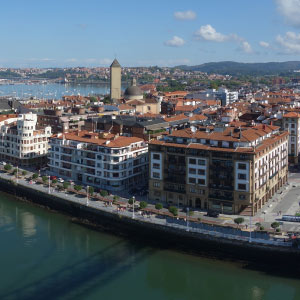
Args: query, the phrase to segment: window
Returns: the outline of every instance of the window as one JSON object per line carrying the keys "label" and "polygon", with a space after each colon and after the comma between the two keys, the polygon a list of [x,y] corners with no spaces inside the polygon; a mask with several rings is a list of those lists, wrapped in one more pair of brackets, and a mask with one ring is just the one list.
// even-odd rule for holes
{"label": "window", "polygon": [[246,170],[246,164],[242,163],[238,163],[238,169],[242,170]]}
{"label": "window", "polygon": [[153,164],[153,169],[160,169],[160,164],[154,163]]}
{"label": "window", "polygon": [[160,187],[160,182],[153,182],[153,186],[156,187]]}
{"label": "window", "polygon": [[153,173],[153,178],[160,178],[160,173],[154,172]]}
{"label": "window", "polygon": [[160,160],[160,155],[158,154],[154,154],[153,153],[152,158],[156,160]]}
{"label": "window", "polygon": [[205,185],[205,179],[198,179],[198,184],[203,185]]}
{"label": "window", "polygon": [[196,174],[196,169],[192,168],[189,168],[189,173],[192,174]]}
{"label": "window", "polygon": [[239,200],[246,200],[246,195],[239,195]]}
{"label": "window", "polygon": [[246,184],[238,184],[238,189],[241,190],[246,190]]}
{"label": "window", "polygon": [[196,179],[194,178],[189,178],[189,183],[195,184],[196,183]]}
{"label": "window", "polygon": [[238,175],[238,179],[246,180],[246,174],[243,174],[239,173]]}
{"label": "window", "polygon": [[190,164],[196,164],[196,159],[194,159],[190,158],[189,161]]}
{"label": "window", "polygon": [[190,187],[190,193],[196,193],[196,189],[194,187]]}
{"label": "window", "polygon": [[205,170],[201,169],[198,169],[198,175],[205,175]]}
{"label": "window", "polygon": [[206,161],[202,159],[199,159],[198,161],[198,165],[205,165],[206,163]]}

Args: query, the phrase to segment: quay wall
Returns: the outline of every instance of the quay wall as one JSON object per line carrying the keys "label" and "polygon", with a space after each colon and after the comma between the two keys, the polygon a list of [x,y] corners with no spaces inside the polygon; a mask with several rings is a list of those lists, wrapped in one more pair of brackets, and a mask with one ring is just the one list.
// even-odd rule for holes
{"label": "quay wall", "polygon": [[297,269],[296,265],[300,265],[300,250],[295,248],[270,245],[263,245],[240,240],[233,240],[221,238],[199,233],[189,232],[172,227],[157,224],[142,220],[129,218],[129,217],[90,207],[63,198],[63,193],[61,197],[34,189],[29,186],[18,185],[10,180],[0,178],[0,190],[8,193],[14,195],[17,199],[30,202],[51,210],[64,213],[70,217],[72,221],[97,230],[105,231],[125,237],[135,243],[141,243],[163,249],[173,249],[207,257],[219,258],[223,260],[238,261],[246,262],[252,264],[275,265],[278,267],[290,268],[292,262],[292,268]]}

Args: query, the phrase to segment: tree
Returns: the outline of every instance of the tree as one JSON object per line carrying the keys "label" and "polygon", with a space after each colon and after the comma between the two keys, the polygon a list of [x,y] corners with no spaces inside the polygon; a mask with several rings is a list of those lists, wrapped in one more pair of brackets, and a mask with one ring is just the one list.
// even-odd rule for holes
{"label": "tree", "polygon": [[5,172],[6,171],[10,171],[12,168],[13,167],[9,164],[6,164],[4,167]]}
{"label": "tree", "polygon": [[16,169],[13,170],[13,175],[15,175],[16,176],[18,172],[18,170]]}
{"label": "tree", "polygon": [[244,218],[240,217],[236,218],[235,217],[234,221],[238,226],[239,228],[239,225],[243,223],[244,222]]}
{"label": "tree", "polygon": [[177,207],[173,206],[170,206],[168,210],[169,210],[170,214],[171,213],[175,216],[179,215],[178,214],[178,210]]}
{"label": "tree", "polygon": [[48,177],[46,176],[42,176],[42,180],[44,184],[48,181]]}
{"label": "tree", "polygon": [[161,210],[163,207],[164,206],[160,203],[156,203],[155,206],[155,207],[157,210]]}
{"label": "tree", "polygon": [[134,197],[131,197],[128,201],[129,204],[132,205],[133,205],[133,204],[135,201]]}
{"label": "tree", "polygon": [[109,193],[105,190],[101,190],[100,193],[100,194],[102,197],[106,197],[108,194]]}
{"label": "tree", "polygon": [[148,203],[145,201],[141,201],[139,205],[141,210],[142,209],[143,209],[147,207]]}
{"label": "tree", "polygon": [[114,195],[113,198],[114,202],[115,201],[119,200],[120,197],[118,195]]}
{"label": "tree", "polygon": [[98,101],[97,97],[93,96],[89,97],[90,101],[91,102],[97,102]]}
{"label": "tree", "polygon": [[27,171],[25,170],[22,171],[22,176],[26,176],[27,175]]}
{"label": "tree", "polygon": [[280,225],[280,223],[278,222],[273,222],[271,225],[271,226],[274,230],[275,231]]}
{"label": "tree", "polygon": [[82,186],[80,185],[75,185],[74,188],[76,192],[80,192],[78,191],[82,190]]}
{"label": "tree", "polygon": [[32,176],[32,179],[37,179],[38,178],[38,174],[36,173],[35,172]]}
{"label": "tree", "polygon": [[67,190],[70,184],[69,182],[65,182],[63,183],[63,187],[66,191]]}
{"label": "tree", "polygon": [[91,185],[88,189],[88,192],[91,197],[94,193],[94,189]]}
{"label": "tree", "polygon": [[57,179],[53,179],[52,182],[52,184],[56,184],[57,183]]}

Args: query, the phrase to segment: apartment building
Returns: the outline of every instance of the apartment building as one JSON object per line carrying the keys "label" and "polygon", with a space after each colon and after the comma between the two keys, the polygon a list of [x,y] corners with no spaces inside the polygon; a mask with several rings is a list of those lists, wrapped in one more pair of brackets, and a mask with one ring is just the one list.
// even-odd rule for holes
{"label": "apartment building", "polygon": [[40,166],[46,164],[47,160],[48,146],[48,140],[51,135],[51,127],[41,127],[37,125],[37,114],[27,113],[29,114],[11,115],[0,118],[0,159],[20,166],[30,166],[35,165]]}
{"label": "apartment building", "polygon": [[298,156],[300,152],[300,138],[299,140],[300,134],[300,114],[296,112],[290,112],[284,115],[283,116],[283,128],[287,131],[289,132],[289,159],[291,163],[298,164],[299,161]]}
{"label": "apartment building", "polygon": [[118,191],[130,188],[139,185],[145,184],[148,179],[148,147],[142,138],[121,136],[108,133],[96,133],[85,131],[79,131],[65,134],[58,134],[51,137],[50,142],[51,149],[49,151],[49,166],[52,174],[103,189],[114,191]]}
{"label": "apartment building", "polygon": [[251,127],[240,128],[232,127],[226,127],[210,129],[196,130],[187,129],[175,131],[159,141],[152,141],[149,145],[149,196],[151,200],[164,202],[171,205],[186,206],[207,210],[215,210],[222,213],[253,215],[262,207],[287,180],[288,168],[288,132],[279,130],[280,127],[268,125],[258,125]]}

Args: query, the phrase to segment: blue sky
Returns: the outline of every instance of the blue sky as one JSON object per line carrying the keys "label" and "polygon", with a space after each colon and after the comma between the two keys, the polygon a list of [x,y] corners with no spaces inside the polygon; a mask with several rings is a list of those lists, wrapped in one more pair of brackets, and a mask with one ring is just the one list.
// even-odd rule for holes
{"label": "blue sky", "polygon": [[214,61],[232,60],[243,62],[255,62],[300,60],[300,0],[180,0],[156,0],[146,1],[138,0],[116,1],[90,0],[42,0],[11,0],[1,2],[0,17],[0,66],[6,67],[107,66],[116,56],[123,66],[148,66],[152,65],[171,66],[182,64],[194,65]]}

